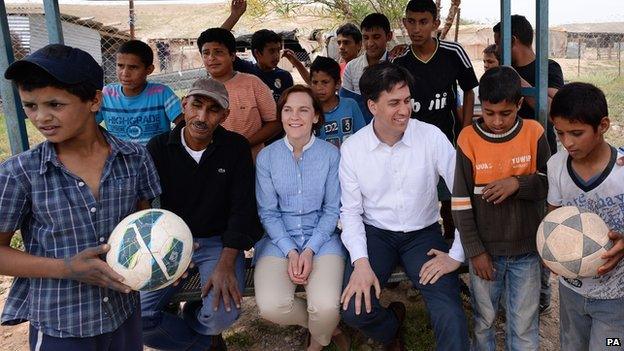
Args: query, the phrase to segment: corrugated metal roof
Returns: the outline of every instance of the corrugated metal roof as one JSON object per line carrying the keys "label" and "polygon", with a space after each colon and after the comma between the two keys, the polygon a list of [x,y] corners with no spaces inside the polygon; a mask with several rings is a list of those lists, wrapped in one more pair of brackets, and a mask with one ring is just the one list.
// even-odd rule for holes
{"label": "corrugated metal roof", "polygon": [[29,54],[30,42],[30,29],[29,18],[24,15],[8,15],[8,24],[10,32],[12,36],[12,42],[14,37],[18,40],[20,47],[24,50],[23,54]]}

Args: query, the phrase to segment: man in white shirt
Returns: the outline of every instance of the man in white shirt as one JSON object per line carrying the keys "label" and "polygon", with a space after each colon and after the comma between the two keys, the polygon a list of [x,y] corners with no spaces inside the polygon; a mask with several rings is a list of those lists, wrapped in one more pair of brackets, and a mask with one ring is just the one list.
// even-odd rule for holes
{"label": "man in white shirt", "polygon": [[344,321],[370,337],[385,344],[387,350],[405,350],[399,330],[405,316],[405,306],[399,302],[392,302],[386,309],[379,304],[380,286],[384,284],[398,264],[402,265],[415,286],[422,294],[428,307],[437,342],[437,350],[468,350],[468,336],[466,320],[459,294],[459,279],[455,271],[463,260],[463,250],[457,234],[451,253],[447,254],[448,246],[443,239],[438,221],[438,203],[436,185],[441,176],[452,189],[455,161],[455,150],[443,133],[436,127],[410,118],[412,108],[409,88],[412,78],[406,70],[394,64],[383,62],[366,69],[360,81],[361,93],[374,117],[373,122],[349,138],[341,147],[340,178],[342,193],[341,221],[343,229],[341,238],[350,255],[352,265],[346,266],[344,291],[341,299]]}

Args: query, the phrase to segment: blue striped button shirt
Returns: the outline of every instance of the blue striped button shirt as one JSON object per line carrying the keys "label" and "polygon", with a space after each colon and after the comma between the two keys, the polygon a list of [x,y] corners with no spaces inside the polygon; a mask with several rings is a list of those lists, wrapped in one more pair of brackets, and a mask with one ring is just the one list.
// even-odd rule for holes
{"label": "blue striped button shirt", "polygon": [[[60,163],[52,143],[44,142],[32,149],[8,159],[0,167],[0,231],[5,232],[21,231],[26,251],[32,255],[60,259],[70,257],[85,249],[107,242],[110,233],[123,218],[135,211],[139,200],[152,199],[160,194],[160,184],[154,165],[145,148],[139,145],[122,141],[102,130],[111,148],[111,152],[105,164],[101,178],[98,199],[94,197],[85,182],[70,172]],[[119,327],[138,306],[138,293],[125,294],[72,280],[32,278],[16,278],[9,293],[2,316],[2,324],[14,324],[29,320],[33,326],[45,334],[57,337],[89,337],[113,331]]]}
{"label": "blue striped button shirt", "polygon": [[311,140],[304,148],[300,159],[295,159],[292,149],[286,138],[275,142],[261,151],[256,161],[256,196],[260,218],[267,234],[256,244],[255,259],[265,256],[285,257],[291,249],[295,249],[301,252],[306,248],[312,249],[316,256],[328,254],[344,255],[342,244],[335,231],[339,216],[340,192],[338,173],[340,154],[338,149],[330,143],[312,136]]}

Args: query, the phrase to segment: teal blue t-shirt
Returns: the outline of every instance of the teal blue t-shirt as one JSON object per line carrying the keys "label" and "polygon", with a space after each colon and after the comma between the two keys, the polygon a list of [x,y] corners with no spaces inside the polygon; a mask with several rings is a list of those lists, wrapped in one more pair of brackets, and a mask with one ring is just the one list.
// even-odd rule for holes
{"label": "teal blue t-shirt", "polygon": [[171,124],[182,112],[180,100],[168,86],[156,83],[148,82],[145,88],[139,95],[130,97],[124,95],[121,83],[115,83],[109,84],[103,88],[103,103],[96,117],[98,123],[105,122],[107,130],[115,136],[123,140],[139,143],[145,145],[154,136],[170,131]]}
{"label": "teal blue t-shirt", "polygon": [[323,124],[315,132],[317,137],[333,144],[338,147],[350,136],[366,125],[361,111],[356,101],[350,98],[339,97],[339,104],[332,110],[324,114],[325,120]]}

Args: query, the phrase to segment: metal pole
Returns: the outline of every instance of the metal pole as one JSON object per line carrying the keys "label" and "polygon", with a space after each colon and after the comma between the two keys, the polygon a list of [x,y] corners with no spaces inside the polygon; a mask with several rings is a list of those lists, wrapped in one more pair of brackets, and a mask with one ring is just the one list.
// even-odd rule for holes
{"label": "metal pole", "polygon": [[[2,77],[0,80],[0,94],[2,97],[2,103],[9,140],[10,148],[13,155],[24,151],[29,148],[28,138],[24,121],[26,117],[23,111],[17,90],[13,84]],[[14,57],[8,21],[4,0],[0,0],[0,73],[3,75],[10,63],[14,62]]]}
{"label": "metal pole", "polygon": [[548,0],[536,0],[536,24],[537,29],[535,74],[536,80],[536,106],[535,110],[536,116],[542,125],[546,128],[548,119],[548,53],[549,49],[548,44],[549,37],[548,18]]}
{"label": "metal pole", "polygon": [[580,72],[581,56],[581,39],[579,36],[578,41],[578,47],[577,52],[578,50],[577,65],[577,76],[580,76]]}
{"label": "metal pole", "polygon": [[129,0],[129,23],[130,35],[131,39],[135,39],[135,17],[134,2],[133,0]]}
{"label": "metal pole", "polygon": [[461,7],[457,9],[456,19],[455,30],[454,41],[457,42],[458,42],[458,34],[460,22]]}
{"label": "metal pole", "polygon": [[501,31],[500,36],[501,40],[500,43],[502,47],[502,61],[503,65],[511,65],[511,9],[510,0],[500,0],[501,10]]}
{"label": "metal pole", "polygon": [[617,54],[618,58],[618,77],[621,76],[621,41],[618,41],[618,50]]}
{"label": "metal pole", "polygon": [[45,18],[48,35],[48,39],[50,44],[64,44],[64,39],[62,29],[61,20],[61,16],[58,3],[58,0],[43,0],[45,14]]}

